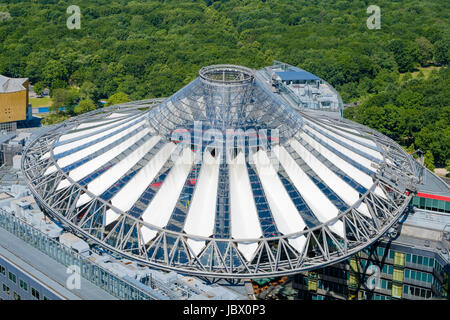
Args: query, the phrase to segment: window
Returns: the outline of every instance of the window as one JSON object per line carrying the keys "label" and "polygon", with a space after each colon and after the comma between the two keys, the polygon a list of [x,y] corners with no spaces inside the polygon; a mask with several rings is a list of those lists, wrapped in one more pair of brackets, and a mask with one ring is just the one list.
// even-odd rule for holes
{"label": "window", "polygon": [[420,296],[423,298],[427,297],[426,296],[426,290],[425,289],[421,289],[420,292]]}
{"label": "window", "polygon": [[398,269],[394,269],[393,272],[393,280],[395,281],[402,282],[403,280],[403,274],[404,274],[402,270]]}
{"label": "window", "polygon": [[421,281],[422,280],[424,282],[428,281],[427,280],[427,274],[426,273],[422,273]]}
{"label": "window", "polygon": [[51,300],[47,297],[45,295],[43,299],[46,300]]}
{"label": "window", "polygon": [[14,300],[21,300],[20,294],[19,296],[15,291],[13,294]]}
{"label": "window", "polygon": [[412,255],[412,263],[417,263],[417,256],[416,255]]}
{"label": "window", "polygon": [[407,263],[411,262],[411,254],[406,254],[406,262],[409,262]]}
{"label": "window", "polygon": [[401,298],[402,296],[402,285],[393,284],[392,289],[392,296],[396,298]]}
{"label": "window", "polygon": [[10,292],[10,288],[4,284],[3,285],[3,292],[6,292],[9,296]]}
{"label": "window", "polygon": [[394,257],[394,263],[395,265],[404,266],[405,264],[405,253],[395,252]]}
{"label": "window", "polygon": [[25,291],[29,290],[28,289],[28,285],[25,281],[21,280],[19,281],[20,287],[20,288],[24,290]]}
{"label": "window", "polygon": [[0,274],[5,275],[6,273],[6,269],[2,266],[0,264]]}
{"label": "window", "polygon": [[393,250],[389,250],[389,257],[390,259],[394,259],[394,251]]}
{"label": "window", "polygon": [[16,275],[10,272],[9,273],[9,280],[10,280],[15,283],[16,283]]}
{"label": "window", "polygon": [[423,258],[422,256],[418,256],[418,262],[416,263],[421,264],[422,264]]}
{"label": "window", "polygon": [[433,281],[432,280],[433,278],[431,274],[428,274],[427,277],[427,282],[432,283]]}
{"label": "window", "polygon": [[393,273],[393,267],[390,265],[388,268],[388,274],[392,275]]}
{"label": "window", "polygon": [[408,285],[404,285],[403,288],[403,292],[404,294],[408,294],[409,286]]}
{"label": "window", "polygon": [[428,257],[424,257],[423,260],[423,265],[428,266],[429,262],[429,261]]}
{"label": "window", "polygon": [[405,273],[404,276],[405,278],[409,278],[410,274],[410,270],[409,269],[405,269],[404,272]]}
{"label": "window", "polygon": [[421,275],[422,273],[418,271],[416,273],[416,278],[414,278],[418,281],[422,280],[421,279]]}
{"label": "window", "polygon": [[434,266],[434,260],[435,259],[431,258],[429,260],[429,266],[432,267]]}
{"label": "window", "polygon": [[36,289],[32,287],[31,293],[32,291],[32,296],[36,298],[37,299],[39,299],[39,293]]}

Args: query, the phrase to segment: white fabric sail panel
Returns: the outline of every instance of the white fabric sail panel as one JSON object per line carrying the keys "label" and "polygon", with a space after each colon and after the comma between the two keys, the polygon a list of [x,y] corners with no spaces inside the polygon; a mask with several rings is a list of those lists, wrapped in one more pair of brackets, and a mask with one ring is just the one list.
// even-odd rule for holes
{"label": "white fabric sail panel", "polygon": [[312,138],[308,135],[304,133],[300,133],[301,138],[303,139],[317,151],[335,165],[347,175],[356,181],[367,189],[369,189],[373,185],[373,181],[371,177],[343,159]]}
{"label": "white fabric sail panel", "polygon": [[146,243],[147,243],[155,237],[158,232],[159,231],[150,228],[144,225],[143,224],[141,228],[140,229],[142,238],[145,244]]}
{"label": "white fabric sail panel", "polygon": [[57,169],[55,165],[53,165],[49,167],[48,168],[45,172],[44,175],[48,175],[57,171]]}
{"label": "white fabric sail panel", "polygon": [[254,243],[238,243],[237,247],[241,253],[247,261],[251,261],[258,247],[258,243],[256,242]]}
{"label": "white fabric sail panel", "polygon": [[[160,137],[152,137],[124,158],[102,174],[98,176],[88,184],[87,189],[95,195],[99,195],[106,191],[110,187],[114,184],[124,175],[139,161],[143,158],[148,151],[156,144]],[[77,207],[84,204],[80,196],[80,199],[77,203]]]}
{"label": "white fabric sail panel", "polygon": [[95,127],[102,126],[110,123],[113,121],[102,119],[101,120],[95,121],[93,121],[82,123],[76,127],[76,130],[88,128]]}
{"label": "white fabric sail panel", "polygon": [[[329,187],[348,205],[351,206],[359,200],[359,192],[354,189],[338,176],[331,170],[320,161],[308,150],[296,140],[292,140],[291,144],[293,148],[301,157],[305,162],[325,183]],[[370,214],[364,204],[361,210],[365,213]]]}
{"label": "white fabric sail panel", "polygon": [[[216,204],[219,175],[220,159],[214,158],[209,152],[205,152],[203,162],[198,179],[197,180],[193,197],[185,223],[184,230],[187,234],[192,234],[207,237],[214,233],[214,227],[216,211]],[[192,247],[196,255],[199,253],[200,246]]]}
{"label": "white fabric sail panel", "polygon": [[[59,142],[63,142],[67,140],[83,136],[87,134],[92,134],[97,132],[100,133],[111,128],[117,127],[117,126],[127,122],[131,120],[129,119],[124,119],[116,122],[114,121],[107,122],[104,126],[96,127],[75,132],[69,133],[63,135],[59,138]],[[72,130],[74,130],[83,129],[79,127],[81,126],[81,125],[76,128]],[[113,123],[110,125],[108,124]]]}
{"label": "white fabric sail panel", "polygon": [[[376,143],[372,140],[361,136],[362,134],[355,130],[351,130],[345,127],[342,128],[342,130],[340,130],[338,128],[322,123],[322,126],[329,128],[331,130],[339,130],[339,135],[340,134],[350,138],[352,138],[362,142],[374,146],[372,147],[377,147]],[[355,135],[351,134],[345,131],[351,131],[356,133]]]}
{"label": "white fabric sail panel", "polygon": [[[300,133],[300,137],[302,138],[316,150],[341,170],[348,176],[354,180],[367,189],[371,188],[374,182],[372,178],[364,172],[354,166],[348,162],[341,158],[336,154],[325,147],[305,133]],[[377,186],[375,189],[375,193],[380,196],[386,199],[386,197],[381,189]]]}
{"label": "white fabric sail panel", "polygon": [[126,116],[126,114],[120,113],[113,113],[108,116],[106,117],[109,118],[117,118],[121,117]]}
{"label": "white fabric sail panel", "polygon": [[132,207],[156,176],[166,162],[177,145],[171,142],[164,145],[158,153],[130,180],[111,200],[111,204],[125,212],[132,208]]}
{"label": "white fabric sail panel", "polygon": [[376,170],[371,166],[373,162],[370,160],[345,147],[333,141],[320,133],[314,129],[308,126],[308,130],[312,132],[315,136],[319,138],[326,143],[348,157],[354,160],[368,169],[372,171]]}
{"label": "white fabric sail panel", "polygon": [[57,188],[56,191],[61,190],[61,189],[69,187],[71,184],[71,182],[67,179],[62,180],[60,183],[59,183]]}
{"label": "white fabric sail panel", "polygon": [[365,203],[361,203],[356,209],[361,213],[368,217],[372,217],[366,204]]}
{"label": "white fabric sail panel", "polygon": [[303,252],[307,240],[305,236],[303,235],[300,236],[295,238],[288,238],[288,243],[300,253]]}
{"label": "white fabric sail panel", "polygon": [[199,240],[191,238],[188,238],[186,241],[189,247],[195,256],[199,256],[199,255],[205,246],[205,241],[203,240]]}
{"label": "white fabric sail panel", "polygon": [[124,124],[117,126],[115,126],[108,130],[103,130],[100,132],[91,136],[84,138],[65,144],[58,146],[54,148],[54,154],[56,155],[75,148],[83,145],[90,142],[103,137],[114,132],[114,131],[119,130],[128,125],[130,123],[124,123]]}
{"label": "white fabric sail panel", "polygon": [[46,159],[50,157],[50,152],[47,152],[41,156],[40,159],[41,160]]}
{"label": "white fabric sail panel", "polygon": [[[123,152],[134,144],[147,134],[150,130],[146,128],[145,129],[116,146],[76,168],[70,171],[69,175],[73,180],[78,181],[107,163]],[[157,137],[153,137],[146,142],[146,145],[153,145],[154,141],[160,138],[156,136]]]}
{"label": "white fabric sail panel", "polygon": [[[294,185],[300,194],[319,221],[323,223],[335,217],[339,214],[339,210],[334,205],[322,192],[315,184],[297,164],[293,158],[289,154],[284,147],[276,146],[274,148],[275,153],[279,155],[279,159],[281,164],[292,181]],[[337,221],[329,228],[338,235],[343,236],[343,224],[341,221]]]}
{"label": "white fabric sail panel", "polygon": [[303,230],[306,226],[297,209],[274,169],[266,152],[261,149],[252,156],[255,164],[256,169],[267,199],[270,209],[278,230],[285,235],[297,232]]}
{"label": "white fabric sail panel", "polygon": [[120,214],[116,213],[113,209],[110,209],[106,211],[105,218],[105,226],[106,226],[115,221],[120,217]]}
{"label": "white fabric sail panel", "polygon": [[193,164],[194,156],[193,152],[189,149],[185,148],[182,153],[182,154],[176,161],[163,183],[160,189],[142,215],[142,219],[148,223],[160,227],[166,226],[177,203],[179,197]]}
{"label": "white fabric sail panel", "polygon": [[125,136],[143,124],[140,122],[124,130],[119,133],[108,138],[76,152],[72,154],[66,156],[56,161],[61,168],[71,164],[111,144],[116,141]]}
{"label": "white fabric sail panel", "polygon": [[[365,146],[361,144],[359,144],[351,140],[339,135],[335,133],[330,130],[322,128],[322,130],[326,131],[326,133],[355,148],[360,150],[365,153],[374,157],[380,160],[383,160],[383,157],[379,152]],[[308,125],[308,127],[312,129],[316,132],[318,132],[315,130],[310,126],[308,121],[306,121]]]}
{"label": "white fabric sail panel", "polygon": [[233,238],[238,239],[258,238],[262,236],[262,232],[252,191],[244,156],[241,151],[229,164],[230,196],[231,232]]}

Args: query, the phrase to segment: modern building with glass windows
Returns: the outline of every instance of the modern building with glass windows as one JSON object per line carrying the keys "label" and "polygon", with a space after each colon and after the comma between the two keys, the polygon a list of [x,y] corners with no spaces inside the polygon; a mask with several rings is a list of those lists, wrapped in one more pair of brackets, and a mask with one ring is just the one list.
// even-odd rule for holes
{"label": "modern building with glass windows", "polygon": [[405,215],[393,229],[373,245],[364,249],[344,262],[328,267],[309,272],[304,272],[295,276],[293,287],[298,290],[297,298],[318,300],[331,299],[366,299],[375,300],[408,299],[416,300],[429,299],[449,299],[450,249],[450,215],[448,211],[450,200],[450,194],[448,185],[430,172],[425,170],[424,177],[424,183],[419,185],[417,194],[411,202],[410,208]]}
{"label": "modern building with glass windows", "polygon": [[403,217],[423,175],[423,168],[395,142],[374,130],[342,118],[342,102],[336,91],[325,81],[303,70],[278,62],[259,71],[232,65],[218,65],[201,68],[198,78],[164,101],[151,100],[122,104],[72,118],[47,130],[28,145],[23,157],[22,168],[29,187],[43,211],[66,228],[109,251],[153,268],[212,278],[243,279],[287,275],[331,265],[347,259],[375,242]]}

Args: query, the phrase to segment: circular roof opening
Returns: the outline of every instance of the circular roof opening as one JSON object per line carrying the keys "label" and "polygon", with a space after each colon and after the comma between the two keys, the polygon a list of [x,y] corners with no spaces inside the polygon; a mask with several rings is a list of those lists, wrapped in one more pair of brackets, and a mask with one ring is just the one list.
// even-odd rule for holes
{"label": "circular roof opening", "polygon": [[202,79],[210,82],[224,84],[236,84],[249,82],[253,80],[254,74],[252,70],[248,68],[242,66],[232,65],[212,65],[200,69],[199,74]]}

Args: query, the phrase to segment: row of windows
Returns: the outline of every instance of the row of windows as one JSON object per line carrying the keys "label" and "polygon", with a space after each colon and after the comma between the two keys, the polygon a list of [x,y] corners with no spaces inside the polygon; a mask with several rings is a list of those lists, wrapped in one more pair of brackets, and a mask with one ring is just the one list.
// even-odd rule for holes
{"label": "row of windows", "polygon": [[404,270],[404,275],[405,279],[410,279],[424,282],[431,283],[433,282],[433,278],[432,274],[427,273],[413,270],[407,269]]}
{"label": "row of windows", "polygon": [[[3,292],[7,294],[8,295],[10,295],[10,289],[7,285],[3,284],[2,287]],[[13,294],[14,301],[15,300],[21,300],[21,296],[14,291]]]}
{"label": "row of windows", "polygon": [[403,288],[403,293],[406,294],[412,295],[423,298],[431,298],[432,296],[432,292],[429,290],[408,285],[404,285]]}
{"label": "row of windows", "polygon": [[[28,292],[28,287],[29,287],[28,283],[21,279],[19,279],[19,286],[23,291]],[[11,282],[16,283],[17,283],[17,278],[15,274],[11,272],[8,272],[8,278]],[[31,289],[32,296],[36,298],[37,299],[39,299],[40,295],[39,291],[31,286],[32,291]],[[10,292],[10,288],[7,285],[3,284],[3,292],[6,292],[9,296]],[[6,269],[5,267],[0,265],[0,274],[4,276],[6,276]],[[14,299],[19,300],[20,300],[20,295],[16,294],[16,292],[14,292]],[[47,297],[44,296],[44,300],[47,300]],[[17,295],[18,299],[15,299]]]}
{"label": "row of windows", "polygon": [[418,197],[414,197],[412,202],[413,206],[415,206],[421,209],[422,209],[441,212],[450,212],[450,201],[448,201],[433,199]]}
{"label": "row of windows", "polygon": [[434,260],[433,258],[425,257],[419,255],[411,254],[406,254],[406,262],[410,263],[417,264],[429,267],[433,267],[434,265]]}
{"label": "row of windows", "polygon": [[346,286],[332,282],[328,281],[320,280],[318,280],[318,286],[319,288],[327,291],[331,291],[339,294],[346,295],[347,293]]}
{"label": "row of windows", "polygon": [[374,294],[373,299],[376,300],[391,300],[391,297],[378,294]]}
{"label": "row of windows", "polygon": [[[435,267],[434,259],[432,258],[414,254],[409,254],[409,253],[404,256],[406,254],[399,252],[389,249],[388,252],[388,258],[393,259],[395,264],[400,265],[404,265],[404,263],[405,259],[407,263],[412,263],[430,267]],[[376,248],[376,250],[378,257],[383,257],[386,251],[386,249],[380,246]],[[366,252],[369,256],[369,253],[366,249]]]}
{"label": "row of windows", "polygon": [[347,278],[347,273],[345,270],[336,268],[334,267],[328,267],[321,269],[317,270],[317,273],[321,274],[338,278],[345,279]]}

